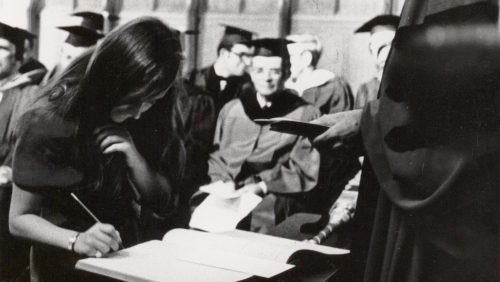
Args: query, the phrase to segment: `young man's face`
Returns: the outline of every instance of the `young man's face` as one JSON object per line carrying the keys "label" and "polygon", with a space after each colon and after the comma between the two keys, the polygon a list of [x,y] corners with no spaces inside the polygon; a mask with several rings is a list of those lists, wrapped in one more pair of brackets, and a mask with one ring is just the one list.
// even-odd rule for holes
{"label": "young man's face", "polygon": [[230,50],[224,54],[225,58],[225,63],[228,73],[232,76],[241,76],[244,74],[251,62],[251,57],[253,54],[253,48],[242,44],[234,44]]}
{"label": "young man's face", "polygon": [[7,77],[13,74],[16,69],[16,67],[17,63],[15,57],[15,46],[9,41],[3,38],[0,38],[0,79],[6,78]]}
{"label": "young man's face", "polygon": [[252,64],[250,74],[253,83],[258,93],[264,96],[269,96],[280,90],[283,84],[282,59],[281,57],[273,56],[274,57],[259,56],[255,56],[252,60]]}

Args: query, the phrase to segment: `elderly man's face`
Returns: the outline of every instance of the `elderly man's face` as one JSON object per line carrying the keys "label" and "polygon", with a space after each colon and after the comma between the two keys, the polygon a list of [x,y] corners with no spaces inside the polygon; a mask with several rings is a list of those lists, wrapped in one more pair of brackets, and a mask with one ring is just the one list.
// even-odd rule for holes
{"label": "elderly man's face", "polygon": [[6,78],[7,77],[13,74],[16,69],[15,48],[15,46],[9,41],[3,38],[0,38],[0,79]]}
{"label": "elderly man's face", "polygon": [[252,60],[252,65],[250,73],[252,81],[258,93],[264,96],[268,96],[273,94],[282,88],[283,82],[282,62],[282,58],[276,56],[272,57],[260,56],[255,56]]}
{"label": "elderly man's face", "polygon": [[310,60],[308,61],[305,55],[307,51],[304,48],[301,43],[292,43],[287,46],[290,56],[291,69],[290,67],[291,76],[290,77],[295,80],[296,79],[300,76],[305,69],[308,68],[311,62]]}

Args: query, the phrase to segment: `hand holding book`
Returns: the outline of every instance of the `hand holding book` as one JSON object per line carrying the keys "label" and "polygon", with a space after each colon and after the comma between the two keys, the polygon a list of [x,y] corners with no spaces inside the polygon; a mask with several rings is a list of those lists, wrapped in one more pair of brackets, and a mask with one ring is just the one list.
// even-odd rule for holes
{"label": "hand holding book", "polygon": [[320,135],[314,138],[313,143],[316,146],[322,146],[329,145],[334,148],[342,145],[342,141],[351,137],[355,135],[359,132],[360,128],[360,122],[361,118],[362,110],[353,110],[351,111],[342,112],[325,115],[311,122],[312,123],[317,125],[321,125],[327,127],[326,131]]}
{"label": "hand holding book", "polygon": [[303,136],[310,138],[314,138],[328,130],[328,127],[323,125],[300,121],[283,118],[274,118],[270,119],[255,119],[254,122],[265,125],[266,124],[271,124],[271,130],[279,132],[286,133]]}

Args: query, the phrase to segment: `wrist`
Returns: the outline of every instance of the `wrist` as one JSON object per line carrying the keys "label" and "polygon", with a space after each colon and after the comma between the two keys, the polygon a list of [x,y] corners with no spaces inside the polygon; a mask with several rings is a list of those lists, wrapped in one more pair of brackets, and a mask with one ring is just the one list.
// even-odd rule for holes
{"label": "wrist", "polygon": [[80,232],[76,232],[76,233],[69,237],[68,240],[67,249],[70,251],[75,253],[75,246],[79,236],[80,236],[81,233]]}
{"label": "wrist", "polygon": [[127,163],[130,168],[134,168],[136,167],[143,166],[145,162],[144,158],[142,157],[136,149],[132,149],[130,153],[126,154],[126,159]]}

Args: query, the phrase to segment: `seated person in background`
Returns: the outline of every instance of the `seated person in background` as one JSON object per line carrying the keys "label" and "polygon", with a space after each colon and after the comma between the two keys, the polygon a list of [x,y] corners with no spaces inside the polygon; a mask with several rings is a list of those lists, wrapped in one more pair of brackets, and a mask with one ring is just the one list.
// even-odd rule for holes
{"label": "seated person in background", "polygon": [[97,44],[98,40],[104,36],[103,30],[104,24],[104,18],[101,14],[84,11],[71,14],[71,16],[82,18],[81,25],[61,26],[57,28],[68,32],[68,36],[62,46],[60,58],[57,64],[46,76],[42,82],[42,85],[47,84],[48,80],[58,75],[76,58]]}
{"label": "seated person in background", "polygon": [[[172,162],[168,157],[169,150],[176,154],[183,149],[170,146],[178,142],[168,142],[168,138],[175,139],[175,133],[168,129],[170,121],[161,116],[154,117],[162,125],[139,124],[145,117],[144,113],[159,103],[171,104],[170,88],[177,75],[182,56],[177,33],[155,18],[141,18],[130,22],[110,33],[95,51],[75,60],[59,78],[46,86],[37,105],[22,116],[17,129],[17,139],[13,165],[13,190],[9,222],[10,230],[13,235],[33,242],[31,276],[41,281],[94,281],[80,272],[74,270],[75,261],[83,256],[99,257],[118,249],[120,243],[129,246],[151,238],[147,233],[148,221],[151,217],[166,217],[176,204],[175,177],[180,177],[181,164]],[[70,193],[76,194],[102,222],[96,223],[72,198]],[[155,136],[155,142],[145,143],[150,136]],[[158,138],[162,129],[164,134],[171,135]],[[130,118],[137,119],[132,124]]]}
{"label": "seated person in background", "polygon": [[[345,79],[325,69],[316,68],[323,50],[320,40],[315,36],[308,34],[297,34],[288,36],[287,39],[294,41],[287,46],[290,54],[291,70],[291,77],[285,82],[285,87],[295,90],[306,101],[313,105],[321,111],[321,115],[353,110],[354,100],[350,86]],[[329,150],[326,152],[322,152],[318,187],[306,195],[309,198],[307,207],[304,207],[304,211],[326,215],[335,200],[348,182],[356,173],[360,168],[359,162],[356,157],[348,155],[331,154]]]}
{"label": "seated person in background", "polygon": [[325,69],[318,69],[317,66],[322,53],[322,45],[319,39],[315,36],[307,34],[288,35],[286,39],[294,41],[287,46],[290,54],[291,70],[291,77],[285,82],[285,87],[295,90],[303,99],[318,108],[322,114],[326,114],[350,110],[353,108],[353,97],[351,89],[349,85],[345,79]]}
{"label": "seated person in background", "polygon": [[[214,140],[216,150],[209,159],[209,175],[212,181],[233,181],[238,186],[258,194],[274,194],[277,198],[274,208],[276,224],[294,212],[294,202],[299,200],[297,196],[316,187],[319,168],[319,153],[311,145],[307,138],[289,134],[280,133],[270,130],[270,125],[261,125],[253,121],[255,119],[281,117],[304,121],[309,121],[319,116],[319,111],[298,97],[295,92],[284,88],[284,81],[289,77],[289,56],[286,46],[287,41],[283,39],[260,39],[252,42],[255,52],[250,70],[252,83],[245,86],[240,98],[232,100],[223,107],[218,118]],[[267,212],[272,213],[272,207]]]}
{"label": "seated person in background", "polygon": [[252,56],[252,49],[249,45],[249,42],[252,38],[253,33],[249,31],[236,27],[225,25],[225,32],[217,48],[217,57],[215,63],[200,70],[195,70],[189,74],[186,81],[188,85],[195,85],[200,88],[213,98],[216,109],[216,116],[226,103],[235,98],[239,97],[242,85],[249,82],[250,78],[246,72]]}
{"label": "seated person in background", "polygon": [[355,33],[370,32],[369,45],[368,44],[369,51],[375,63],[375,68],[376,72],[374,77],[360,86],[356,94],[355,104],[354,108],[361,109],[370,101],[376,100],[378,96],[378,92],[383,70],[391,47],[400,18],[398,16],[390,15],[379,15],[365,23],[355,31]]}
{"label": "seated person in background", "polygon": [[19,72],[19,68],[23,62],[24,44],[27,34],[24,30],[0,23],[0,281],[6,281],[15,280],[20,273],[29,263],[29,249],[18,240],[16,240],[9,234],[8,225],[8,217],[11,195],[12,166],[11,161],[12,145],[12,138],[16,119],[17,121],[16,109],[25,101],[25,97],[29,97],[38,90],[29,76]]}

